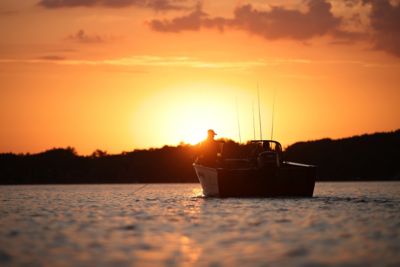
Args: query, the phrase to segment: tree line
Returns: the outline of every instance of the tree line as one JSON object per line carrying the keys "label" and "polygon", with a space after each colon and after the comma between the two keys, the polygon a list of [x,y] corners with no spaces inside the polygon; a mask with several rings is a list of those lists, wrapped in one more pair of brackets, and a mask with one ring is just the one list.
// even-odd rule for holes
{"label": "tree line", "polygon": [[[22,154],[6,153],[0,154],[0,184],[47,184],[96,183],[185,183],[198,182],[192,164],[199,152],[199,145],[181,144],[177,146],[167,146],[142,150],[136,150],[119,154],[109,155],[105,151],[97,150],[90,156],[78,155],[75,149],[71,147],[63,148],[55,148],[36,154]],[[324,181],[377,180],[400,180],[400,129],[392,132],[371,134],[335,140],[325,139],[296,143],[287,147],[283,153],[284,160],[317,165],[318,169],[318,180]],[[231,140],[225,140],[224,153],[227,158],[245,157],[251,149],[251,144],[239,144]]]}

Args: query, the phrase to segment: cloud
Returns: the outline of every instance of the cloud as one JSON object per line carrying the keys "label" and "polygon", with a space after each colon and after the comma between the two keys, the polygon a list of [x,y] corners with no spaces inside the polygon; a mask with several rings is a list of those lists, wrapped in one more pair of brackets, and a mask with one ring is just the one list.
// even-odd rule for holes
{"label": "cloud", "polygon": [[126,66],[151,67],[189,67],[193,68],[216,69],[236,69],[241,68],[248,69],[246,68],[265,66],[268,64],[265,60],[241,61],[207,61],[185,56],[165,57],[145,55],[141,56],[137,56],[105,60],[91,61],[81,60],[73,61],[75,60],[67,61],[62,62],[65,64],[73,64],[96,65]]}
{"label": "cloud", "polygon": [[209,15],[203,11],[201,6],[202,5],[198,4],[194,11],[185,16],[177,17],[171,20],[153,20],[149,22],[150,28],[156,31],[163,32],[170,32],[193,31],[197,31],[204,27],[212,28],[213,27],[217,27],[223,30],[223,27],[227,24],[227,20],[223,18],[218,18],[208,19]]}
{"label": "cloud", "polygon": [[40,0],[38,4],[43,7],[50,9],[62,8],[83,7],[97,7],[99,6],[113,8],[120,8],[134,6],[136,7],[149,8],[160,11],[173,10],[179,10],[188,9],[185,5],[185,1],[179,0]]}
{"label": "cloud", "polygon": [[19,13],[19,11],[15,10],[1,9],[0,7],[0,16],[11,16]]}
{"label": "cloud", "polygon": [[141,55],[139,56],[125,57],[121,58],[97,60],[73,59],[65,59],[61,57],[53,56],[46,56],[34,59],[0,59],[0,63],[50,63],[64,65],[79,65],[102,66],[131,67],[164,67],[168,68],[173,67],[178,67],[206,69],[246,69],[256,67],[284,64],[306,64],[291,60],[289,61],[274,60],[268,61],[262,59],[243,61],[211,61],[203,60],[191,57],[181,56],[173,56],[167,57],[147,55]]}
{"label": "cloud", "polygon": [[365,4],[371,5],[370,22],[371,27],[373,32],[372,38],[374,43],[374,48],[377,50],[382,50],[397,56],[400,57],[400,3],[392,4],[393,1],[385,0],[363,0]]}
{"label": "cloud", "polygon": [[[356,42],[372,42],[374,50],[381,50],[400,57],[400,0],[344,0],[344,7],[351,9],[356,12],[349,18],[332,13],[332,4],[326,0],[305,0],[306,6],[306,11],[290,9],[280,6],[272,6],[267,10],[261,10],[250,4],[238,6],[234,11],[233,18],[219,17],[210,17],[199,4],[191,13],[171,19],[153,19],[148,24],[152,30],[162,32],[198,31],[204,28],[216,28],[222,31],[226,29],[239,29],[269,40],[284,39],[290,39],[304,41],[321,36],[331,36],[330,44],[345,44],[349,45]],[[361,14],[367,18],[368,23],[361,21]],[[357,26],[354,30],[345,23]],[[360,11],[358,7],[369,7]]]}
{"label": "cloud", "polygon": [[279,7],[274,7],[269,11],[260,11],[253,9],[251,5],[247,5],[240,7],[235,10],[235,14],[234,25],[251,33],[260,35],[267,39],[292,38],[290,39],[304,40],[309,39],[315,36],[320,36],[328,33],[338,28],[340,24],[340,19],[333,16],[330,10],[332,5],[322,0],[312,0],[307,2],[308,11],[304,13],[296,10],[290,10]]}
{"label": "cloud", "polygon": [[196,10],[185,16],[177,17],[171,20],[153,20],[149,23],[151,28],[156,31],[163,32],[178,32],[186,30],[198,31],[203,25],[203,21],[208,15],[202,11],[200,5],[195,9]]}
{"label": "cloud", "polygon": [[298,10],[290,10],[282,7],[274,6],[269,11],[261,11],[256,9],[250,4],[240,6],[235,9],[233,18],[221,18],[223,17],[210,18],[207,13],[203,12],[200,5],[191,13],[185,16],[175,18],[171,20],[152,20],[150,23],[151,28],[156,31],[167,32],[178,32],[186,30],[198,30],[203,27],[211,28],[215,27],[223,31],[227,27],[231,27],[243,30],[263,37],[267,39],[289,38],[299,40],[305,40],[316,36],[320,36],[336,30],[337,32],[341,21],[340,18],[334,17],[330,10],[331,4],[323,0],[311,0],[307,2],[308,10],[304,13]]}
{"label": "cloud", "polygon": [[54,55],[47,55],[45,56],[39,57],[38,60],[45,60],[54,61],[65,60],[66,58],[62,56]]}
{"label": "cloud", "polygon": [[163,68],[178,67],[208,69],[246,69],[260,67],[272,67],[286,65],[298,65],[321,64],[335,65],[350,64],[358,65],[364,67],[377,67],[400,68],[400,63],[380,65],[373,62],[362,61],[344,60],[339,59],[335,60],[312,60],[300,58],[260,58],[251,60],[225,61],[214,60],[212,61],[186,56],[167,56],[141,55],[120,58],[91,60],[87,59],[68,59],[62,56],[54,55],[49,55],[33,59],[0,59],[0,63],[49,63],[63,65],[78,65],[101,66],[132,67],[158,67]]}
{"label": "cloud", "polygon": [[178,0],[152,0],[150,1],[146,1],[146,2],[145,6],[153,9],[159,11],[178,10],[185,10],[190,8],[184,5],[184,3],[186,1]]}
{"label": "cloud", "polygon": [[98,35],[88,35],[84,30],[80,29],[77,33],[70,35],[66,38],[68,40],[80,43],[101,43],[105,42],[105,38]]}

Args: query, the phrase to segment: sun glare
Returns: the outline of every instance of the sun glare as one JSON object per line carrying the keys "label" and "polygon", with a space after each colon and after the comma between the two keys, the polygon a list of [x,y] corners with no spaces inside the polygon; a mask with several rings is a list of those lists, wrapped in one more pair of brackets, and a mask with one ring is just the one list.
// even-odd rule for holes
{"label": "sun glare", "polygon": [[196,144],[207,138],[207,129],[213,129],[218,133],[217,137],[229,137],[235,125],[235,108],[234,104],[235,96],[232,89],[220,85],[202,84],[192,84],[173,90],[175,96],[179,96],[169,103],[163,115],[164,124],[167,122],[166,132],[167,130],[171,139],[178,143],[181,142],[192,144]]}
{"label": "sun glare", "polygon": [[175,112],[177,114],[172,118],[175,118],[172,124],[176,124],[179,130],[180,140],[186,143],[193,144],[199,143],[207,137],[207,129],[213,129],[219,133],[225,128],[229,127],[230,122],[229,113],[226,109],[230,107],[224,107],[223,103],[218,103],[206,98],[205,98],[187,102],[185,105],[179,106]]}
{"label": "sun glare", "polygon": [[187,134],[183,141],[185,143],[191,144],[193,145],[198,143],[205,139],[206,137],[203,131],[202,132],[196,131],[194,131],[194,130],[189,133],[191,134]]}
{"label": "sun glare", "polygon": [[[244,142],[253,138],[252,112],[252,102],[254,98],[254,92],[249,92],[240,88],[230,87],[222,84],[202,83],[196,83],[194,84],[176,85],[157,92],[141,103],[141,105],[135,108],[135,121],[142,121],[140,129],[134,128],[136,135],[139,131],[143,131],[143,135],[137,138],[143,141],[146,140],[156,141],[161,145],[165,144],[172,145],[176,145],[182,142],[189,144],[196,144],[206,139],[208,129],[213,129],[217,134],[216,138],[226,138],[239,141],[238,126],[238,116],[240,121],[241,133],[241,141]],[[156,131],[148,131],[144,134],[147,126],[150,129],[160,129]],[[143,121],[143,113],[146,114],[147,120]],[[264,106],[263,111],[268,111],[267,105]],[[238,103],[239,115],[236,106],[236,98]]]}

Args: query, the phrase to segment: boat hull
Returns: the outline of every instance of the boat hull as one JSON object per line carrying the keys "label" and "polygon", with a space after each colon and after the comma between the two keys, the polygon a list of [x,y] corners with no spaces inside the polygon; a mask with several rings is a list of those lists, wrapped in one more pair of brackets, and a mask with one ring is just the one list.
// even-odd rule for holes
{"label": "boat hull", "polygon": [[247,168],[239,169],[215,168],[194,163],[195,171],[203,189],[203,195],[211,197],[312,197],[315,185],[316,177],[316,168],[315,166],[284,162],[281,167],[274,170],[264,170]]}

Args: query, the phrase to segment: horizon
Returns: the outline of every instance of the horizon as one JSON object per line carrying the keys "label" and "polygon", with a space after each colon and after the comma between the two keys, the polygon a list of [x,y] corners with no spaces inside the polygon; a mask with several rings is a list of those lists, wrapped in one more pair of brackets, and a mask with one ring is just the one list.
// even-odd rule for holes
{"label": "horizon", "polygon": [[35,0],[19,1],[5,0],[0,3],[0,82],[0,153],[38,153],[52,148],[73,146],[80,155],[89,155],[98,148],[112,154],[142,149],[198,143],[206,137],[207,129],[214,129],[218,136],[239,142],[238,125],[239,120],[242,143],[260,136],[257,93],[259,87],[262,130],[264,139],[271,136],[272,120],[274,127],[274,137],[285,147],[297,142],[327,138],[336,139],[366,134],[395,131],[399,129],[400,77],[400,0],[364,1],[300,0],[231,2],[226,0],[215,3],[203,1],[137,1]]}
{"label": "horizon", "polygon": [[[90,153],[86,154],[83,154],[77,151],[76,147],[70,145],[63,147],[53,147],[45,149],[41,151],[33,152],[21,152],[17,153],[13,152],[0,152],[0,154],[29,155],[34,155],[48,152],[49,151],[60,149],[64,150],[71,149],[76,153],[76,155],[85,157],[94,155],[97,152],[104,152],[106,156],[121,155],[126,153],[130,153],[140,151],[149,151],[154,150],[163,149],[164,147],[177,148],[181,146],[198,146],[201,142],[193,144],[189,143],[181,142],[177,144],[165,144],[161,146],[155,147],[139,148],[135,148],[131,150],[117,152],[115,153],[110,153],[106,150],[99,148],[96,149]],[[399,129],[395,129],[390,131],[382,132],[366,133],[360,134],[339,138],[334,139],[329,137],[325,137],[317,139],[307,140],[299,140],[292,143],[288,145],[282,145],[283,151],[284,151],[289,147],[299,143],[315,142],[328,139],[334,141],[339,141],[341,140],[362,137],[366,135],[368,136],[380,134],[387,134],[394,133],[400,131],[400,127]],[[231,141],[237,144],[242,145],[246,145],[253,140],[248,140],[244,142],[240,143],[232,139],[224,138],[225,137],[220,137],[215,140]]]}

